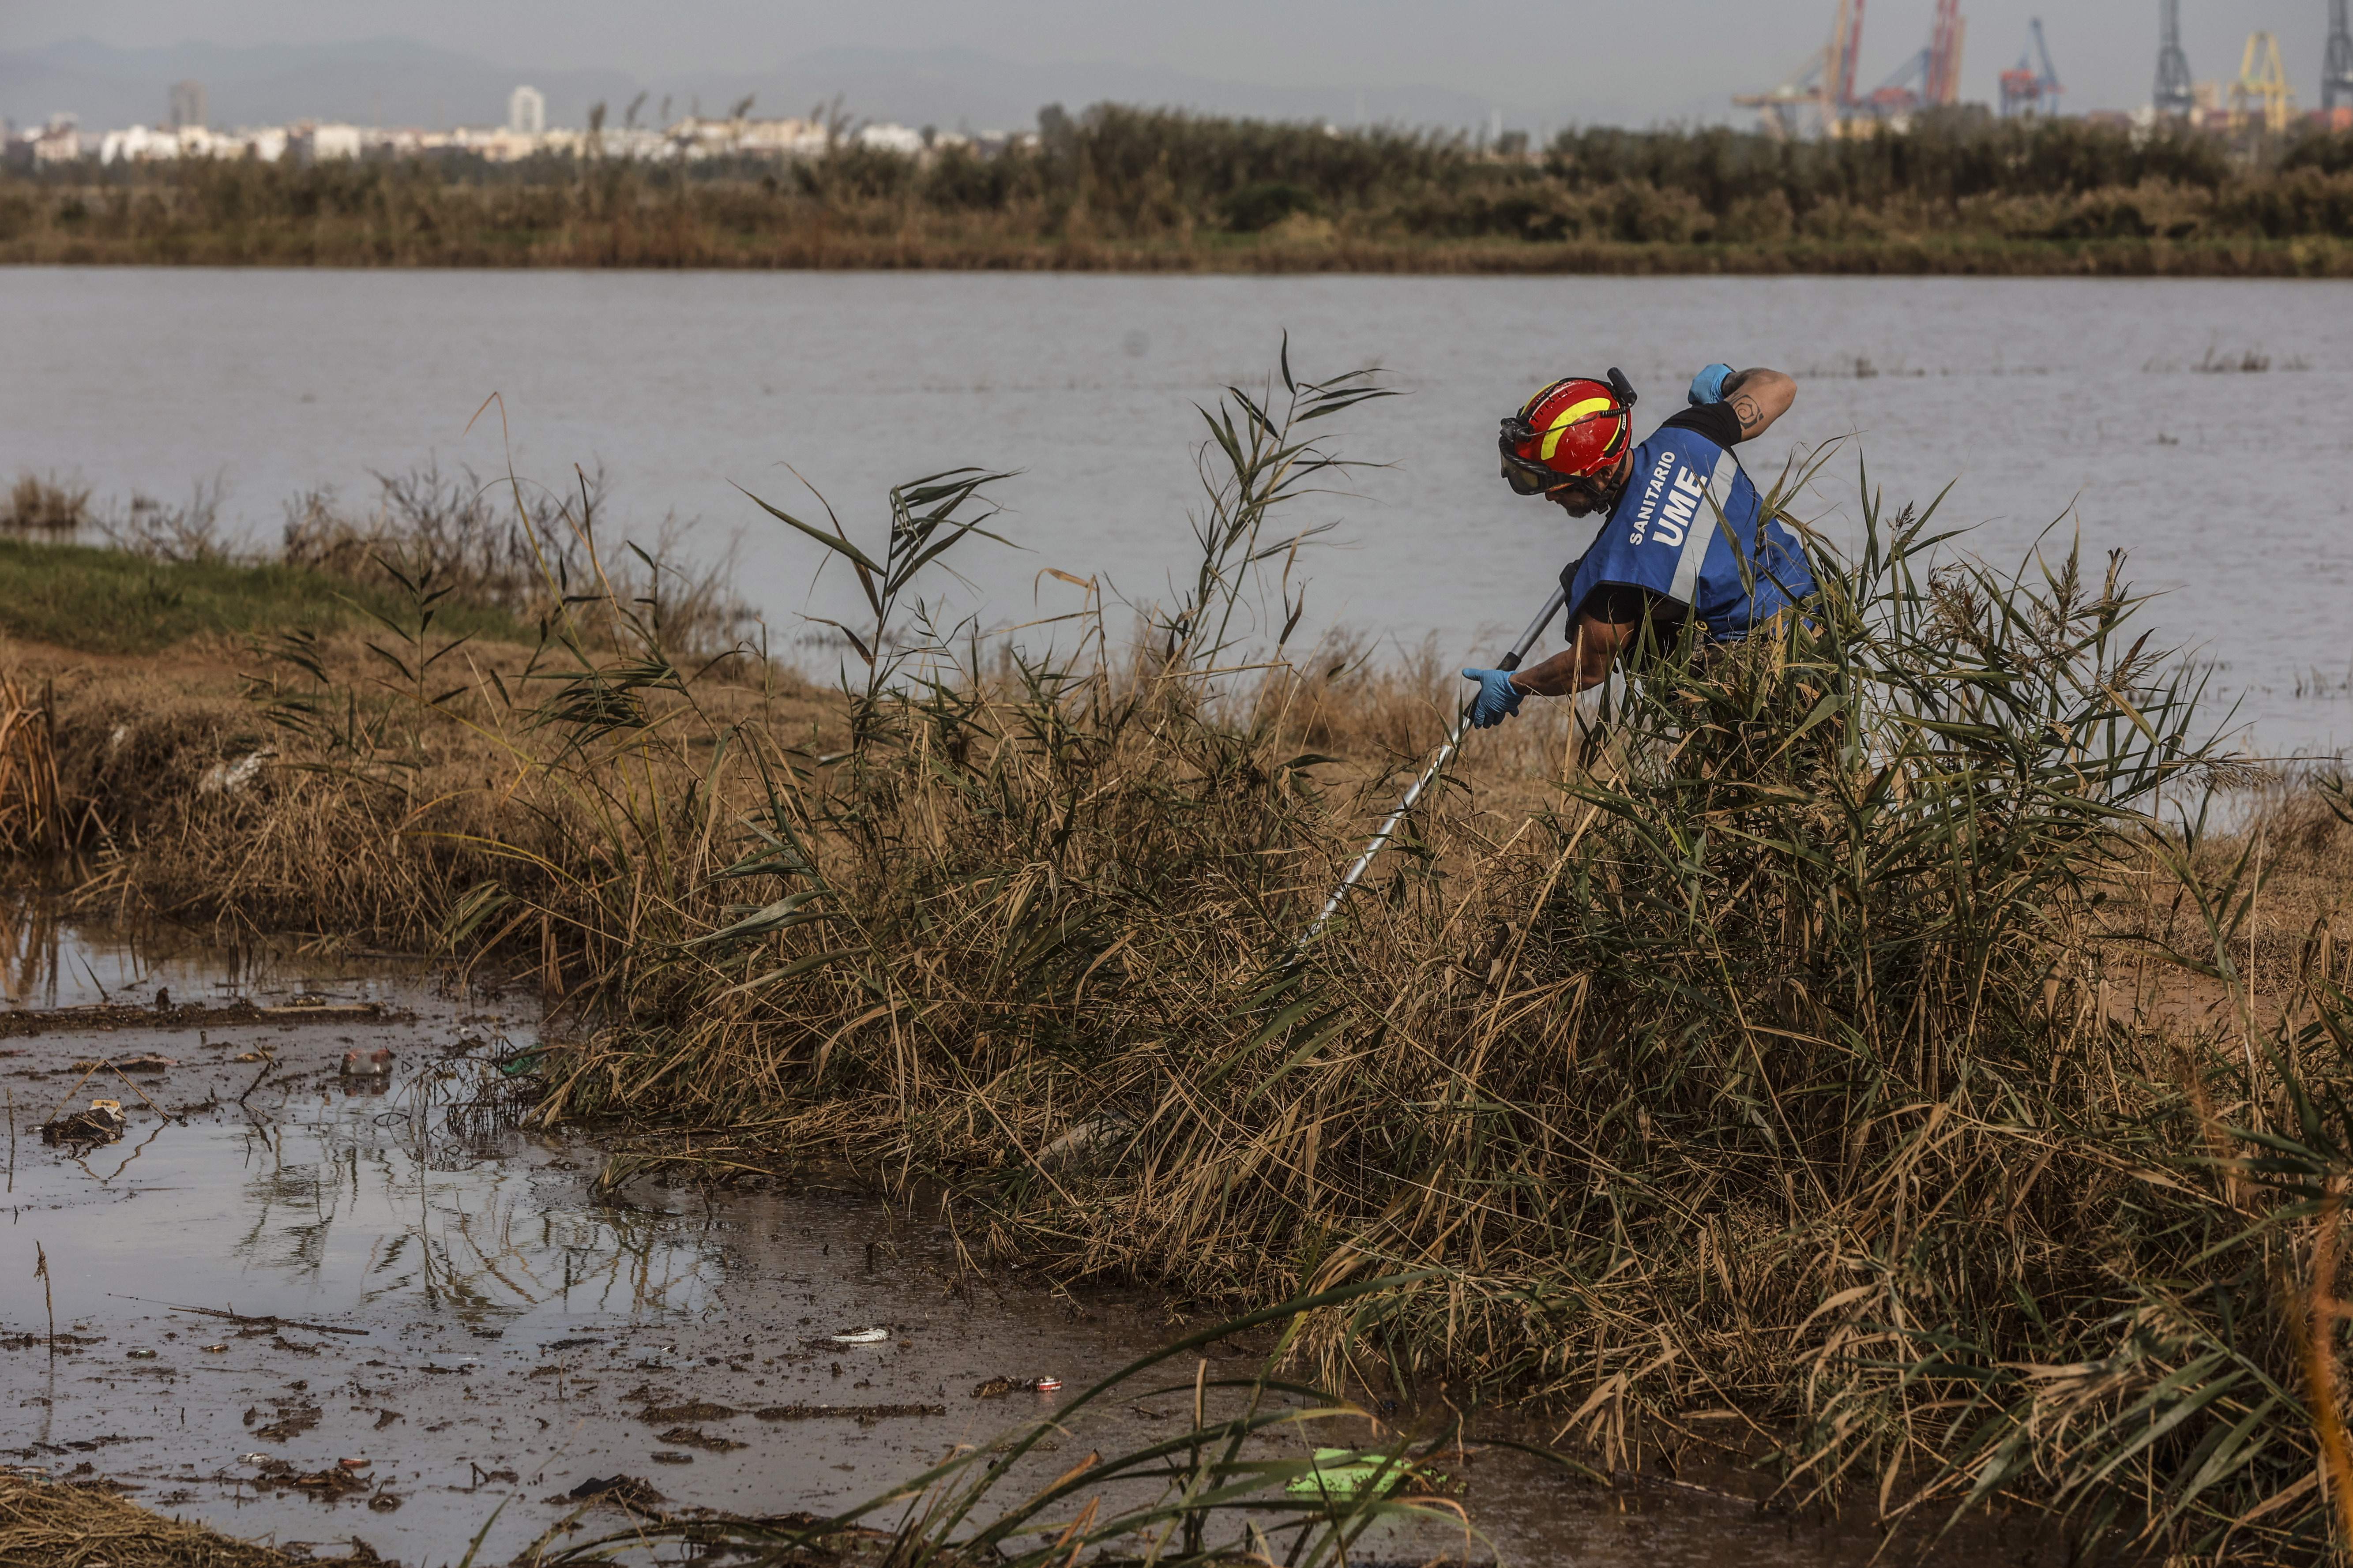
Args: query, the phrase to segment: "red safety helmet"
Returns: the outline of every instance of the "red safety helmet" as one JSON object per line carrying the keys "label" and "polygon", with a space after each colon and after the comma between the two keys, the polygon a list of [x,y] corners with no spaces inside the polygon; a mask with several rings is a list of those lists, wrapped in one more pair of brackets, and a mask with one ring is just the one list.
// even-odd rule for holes
{"label": "red safety helmet", "polygon": [[1516,416],[1504,419],[1499,441],[1503,476],[1516,493],[1533,496],[1556,488],[1572,479],[1606,474],[1628,448],[1630,441],[1630,411],[1637,395],[1620,370],[1612,367],[1606,382],[1580,376],[1557,380],[1531,397]]}

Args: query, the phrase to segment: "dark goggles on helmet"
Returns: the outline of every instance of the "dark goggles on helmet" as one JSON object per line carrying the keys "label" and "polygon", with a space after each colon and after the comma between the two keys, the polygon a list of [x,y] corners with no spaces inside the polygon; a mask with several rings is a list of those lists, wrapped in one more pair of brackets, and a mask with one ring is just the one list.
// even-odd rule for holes
{"label": "dark goggles on helmet", "polygon": [[1569,477],[1562,475],[1544,465],[1519,457],[1514,448],[1517,444],[1511,433],[1511,426],[1519,422],[1506,420],[1504,433],[1499,440],[1502,460],[1502,476],[1515,494],[1528,496],[1541,494],[1556,486],[1570,482]]}

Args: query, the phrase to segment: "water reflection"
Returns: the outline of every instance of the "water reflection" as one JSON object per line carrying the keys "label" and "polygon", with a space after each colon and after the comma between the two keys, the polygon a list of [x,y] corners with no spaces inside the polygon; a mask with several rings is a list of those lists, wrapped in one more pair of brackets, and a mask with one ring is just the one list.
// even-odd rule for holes
{"label": "water reflection", "polygon": [[267,961],[267,952],[251,945],[206,943],[191,933],[165,930],[142,935],[99,933],[69,922],[50,900],[0,895],[0,1001],[12,1008],[53,1008],[119,1002],[152,1002],[158,985],[184,1000],[246,996]]}
{"label": "water reflection", "polygon": [[[265,999],[293,993],[332,1003],[385,1002],[384,1016],[350,1012],[231,1022],[141,1039],[135,1030],[45,1031],[23,1040],[5,1068],[15,1115],[77,1091],[79,1066],[146,1046],[156,1058],[127,1137],[114,1145],[18,1154],[8,1191],[16,1224],[45,1210],[74,1213],[71,1227],[40,1226],[79,1302],[113,1296],[237,1304],[249,1311],[441,1314],[488,1326],[538,1313],[559,1318],[689,1314],[707,1307],[725,1274],[725,1226],[681,1225],[675,1216],[594,1202],[588,1192],[598,1157],[567,1141],[520,1131],[529,1078],[504,1070],[539,1038],[528,1001],[458,994],[374,966],[252,947],[234,953],[167,940],[120,940],[74,928],[35,900],[0,900],[0,986],[10,1007],[43,1009],[130,1002]],[[0,1312],[26,1306],[17,1270],[0,1269]]]}
{"label": "water reflection", "polygon": [[247,1217],[230,1251],[248,1273],[274,1275],[311,1293],[346,1292],[353,1308],[396,1306],[403,1299],[487,1320],[550,1306],[565,1314],[697,1310],[723,1275],[719,1257],[704,1237],[681,1237],[674,1220],[658,1214],[551,1201],[551,1184],[575,1195],[581,1182],[568,1142],[524,1134],[514,1124],[527,1103],[498,1065],[519,1043],[503,1029],[478,1037],[478,1043],[386,1079],[331,1082],[258,1111],[246,1130],[240,1200]]}

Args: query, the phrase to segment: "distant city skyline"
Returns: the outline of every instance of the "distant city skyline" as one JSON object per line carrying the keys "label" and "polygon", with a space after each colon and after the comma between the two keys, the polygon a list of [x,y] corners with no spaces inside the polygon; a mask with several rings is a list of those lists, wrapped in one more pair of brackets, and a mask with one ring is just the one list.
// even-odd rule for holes
{"label": "distant city skyline", "polygon": [[[1575,0],[1546,8],[1467,0],[1442,8],[1386,0],[1198,0],[1185,8],[1083,5],[1069,0],[899,0],[858,9],[713,0],[649,13],[607,0],[511,0],[502,5],[411,0],[389,38],[381,7],[271,0],[13,0],[0,22],[0,111],[21,124],[63,109],[103,120],[152,84],[138,118],[163,124],[169,81],[202,82],[216,121],[304,115],[419,123],[502,123],[516,84],[541,88],[550,125],[577,123],[598,98],[615,116],[639,91],[681,111],[699,94],[712,113],[748,90],[772,113],[799,112],[839,92],[852,112],[920,122],[1027,125],[1041,102],[1113,100],[1335,121],[1381,121],[1546,130],[1571,123],[1747,122],[1729,98],[1784,80],[1827,36],[1836,0],[1654,0],[1641,8]],[[1999,72],[2018,59],[2031,16],[2042,17],[2070,111],[2136,108],[2149,100],[2157,48],[2157,0],[1967,0],[1962,100],[1991,102]],[[2250,28],[2274,31],[2302,108],[2316,105],[2327,0],[2182,0],[2184,43],[2198,80],[2229,80]],[[1857,79],[1866,87],[1894,71],[1925,42],[1933,0],[1872,0]],[[289,107],[305,90],[322,101]],[[52,100],[79,91],[90,104]]]}

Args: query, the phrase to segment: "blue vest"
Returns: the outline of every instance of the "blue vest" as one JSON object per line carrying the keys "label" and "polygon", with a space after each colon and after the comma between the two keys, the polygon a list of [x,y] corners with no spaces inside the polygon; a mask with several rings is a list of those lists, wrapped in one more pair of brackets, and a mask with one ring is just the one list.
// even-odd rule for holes
{"label": "blue vest", "polygon": [[1654,593],[1695,614],[1715,641],[1739,641],[1757,624],[1817,590],[1802,542],[1784,522],[1764,518],[1760,495],[1732,453],[1692,429],[1662,428],[1635,448],[1628,486],[1585,555],[1562,573],[1572,621],[1594,589],[1627,585]]}

